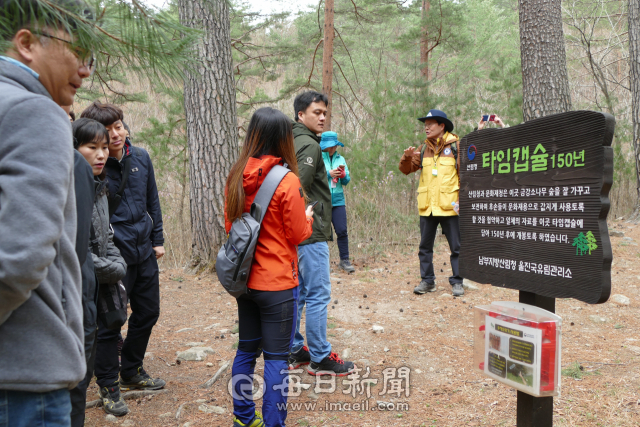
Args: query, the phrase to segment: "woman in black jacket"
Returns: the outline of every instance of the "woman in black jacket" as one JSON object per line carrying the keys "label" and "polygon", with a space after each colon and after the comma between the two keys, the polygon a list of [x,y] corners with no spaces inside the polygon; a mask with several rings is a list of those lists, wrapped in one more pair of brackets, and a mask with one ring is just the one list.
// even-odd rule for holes
{"label": "woman in black jacket", "polygon": [[[73,123],[74,147],[87,161],[92,168],[95,184],[95,200],[93,208],[91,238],[89,244],[98,285],[106,285],[116,283],[126,275],[127,265],[113,241],[113,231],[109,223],[109,208],[107,196],[107,184],[104,169],[108,157],[109,141],[109,136],[105,127],[97,121],[85,118],[81,118]],[[127,405],[121,397],[118,389],[115,393],[111,393],[104,386],[99,390],[105,412],[118,416],[125,415],[128,411]],[[90,381],[93,374],[93,363],[95,359],[96,348],[94,344],[91,357],[91,362],[87,367],[87,377]],[[85,377],[85,390],[89,382]]]}

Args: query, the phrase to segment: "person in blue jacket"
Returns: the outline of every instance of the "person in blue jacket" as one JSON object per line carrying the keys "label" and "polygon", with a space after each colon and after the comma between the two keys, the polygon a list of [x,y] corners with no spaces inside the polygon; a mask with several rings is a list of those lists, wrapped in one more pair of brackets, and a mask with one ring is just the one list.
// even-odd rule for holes
{"label": "person in blue jacket", "polygon": [[[98,341],[95,365],[95,373],[101,396],[107,408],[109,400],[118,401],[120,390],[137,389],[155,390],[165,387],[165,380],[150,377],[143,368],[143,360],[152,330],[158,319],[160,307],[158,259],[164,255],[163,223],[157,187],[152,163],[148,153],[142,148],[132,146],[123,124],[124,115],[120,108],[111,104],[102,104],[96,101],[82,112],[81,117],[93,119],[103,124],[110,133],[109,156],[105,167],[108,181],[110,221],[114,230],[113,240],[128,266],[124,282],[132,312],[128,321],[128,330],[121,352],[121,362],[119,367],[118,348],[119,330],[110,330],[98,323]],[[113,415],[123,415],[128,411],[126,407],[120,409]]]}
{"label": "person in blue jacket", "polygon": [[329,131],[322,133],[320,145],[323,152],[323,158],[327,172],[332,201],[332,223],[337,236],[337,242],[340,258],[339,267],[349,273],[355,272],[355,268],[351,264],[349,258],[349,254],[346,210],[343,186],[346,186],[351,180],[348,167],[344,158],[337,151],[338,146],[345,147],[339,140],[336,132]]}

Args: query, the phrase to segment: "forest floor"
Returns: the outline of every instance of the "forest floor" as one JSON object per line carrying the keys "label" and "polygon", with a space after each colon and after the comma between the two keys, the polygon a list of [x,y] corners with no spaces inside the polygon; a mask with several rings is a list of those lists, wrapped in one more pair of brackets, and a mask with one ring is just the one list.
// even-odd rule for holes
{"label": "forest floor", "polygon": [[[504,300],[518,301],[517,291],[476,284],[478,290],[467,290],[463,297],[453,299],[446,277],[449,273],[447,246],[439,240],[434,261],[445,271],[439,274],[437,292],[418,296],[411,292],[419,280],[417,255],[391,252],[376,260],[356,259],[356,274],[342,274],[332,262],[332,302],[329,307],[329,339],[337,353],[348,352],[364,377],[369,370],[371,397],[352,393],[346,377],[337,379],[334,392],[314,392],[316,379],[305,372],[297,374],[303,388],[299,396],[288,398],[292,404],[302,404],[296,409],[289,407],[287,426],[516,426],[516,392],[482,375],[473,369],[473,306]],[[235,301],[218,285],[215,275],[192,276],[179,270],[166,270],[161,273],[161,314],[150,341],[144,367],[148,372],[167,381],[166,393],[129,400],[130,415],[109,421],[101,408],[87,409],[87,426],[232,426],[233,405],[228,390],[230,367],[208,390],[201,386],[226,363],[233,360],[237,338],[235,331],[237,318]],[[630,306],[620,306],[610,301],[599,306],[568,299],[556,301],[556,312],[563,318],[562,339],[562,394],[554,399],[554,426],[639,426],[640,420],[640,227],[619,221],[610,223],[610,229],[623,232],[624,236],[611,238],[614,256],[612,271],[612,294],[622,294],[630,299]],[[384,392],[383,369],[410,367],[410,386],[408,394]],[[203,361],[177,361],[177,353],[195,345],[214,349]],[[88,392],[88,401],[97,398],[97,387],[93,382]],[[383,326],[384,332],[373,333],[373,325]],[[259,360],[256,372],[262,373],[263,363]],[[330,381],[319,385],[324,389],[331,388]],[[404,390],[404,382],[394,382]],[[359,385],[368,383],[360,378]]]}

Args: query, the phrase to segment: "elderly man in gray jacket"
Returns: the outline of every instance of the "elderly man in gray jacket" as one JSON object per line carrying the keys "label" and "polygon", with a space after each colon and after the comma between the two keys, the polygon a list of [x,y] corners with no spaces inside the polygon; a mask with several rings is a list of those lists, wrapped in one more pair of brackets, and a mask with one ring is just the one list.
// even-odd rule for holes
{"label": "elderly man in gray jacket", "polygon": [[0,15],[12,17],[13,29],[8,34],[6,25],[0,34],[8,48],[0,54],[0,218],[0,419],[10,426],[68,426],[70,422],[69,392],[84,376],[86,367],[84,358],[80,268],[75,250],[76,228],[76,212],[73,169],[74,165],[71,129],[68,118],[60,106],[72,104],[73,98],[83,79],[90,75],[92,64],[88,57],[78,57],[71,44],[73,36],[62,29],[33,24],[29,21],[43,12],[29,0],[18,0],[26,11],[22,17],[15,15],[15,1],[0,0]]}

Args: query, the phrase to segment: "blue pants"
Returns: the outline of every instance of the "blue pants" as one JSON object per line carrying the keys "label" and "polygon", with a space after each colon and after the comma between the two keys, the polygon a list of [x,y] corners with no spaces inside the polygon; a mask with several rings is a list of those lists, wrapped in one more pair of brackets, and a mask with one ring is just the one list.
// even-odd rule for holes
{"label": "blue pants", "polygon": [[347,221],[346,207],[344,206],[334,206],[332,209],[332,222],[337,238],[337,243],[339,251],[340,260],[349,260],[349,248],[348,244]]}
{"label": "blue pants", "polygon": [[298,351],[304,344],[304,338],[300,330],[300,319],[306,303],[306,329],[307,343],[312,361],[319,363],[331,353],[331,345],[327,340],[327,307],[331,300],[331,290],[329,256],[329,248],[327,242],[319,242],[298,247],[299,267],[299,287],[298,312],[295,339],[291,351]]}
{"label": "blue pants", "polygon": [[70,416],[71,412],[71,404],[69,390],[64,389],[41,393],[6,390],[0,390],[0,427],[69,427],[71,422]]}
{"label": "blue pants", "polygon": [[264,379],[264,391],[262,413],[267,427],[284,427],[287,414],[286,408],[288,389],[288,358],[295,330],[297,311],[298,287],[281,291],[265,291],[251,290],[237,299],[239,323],[239,343],[232,370],[234,414],[243,424],[248,424],[253,420],[255,413],[255,405],[252,392],[254,371],[257,358],[261,350],[265,358]]}

